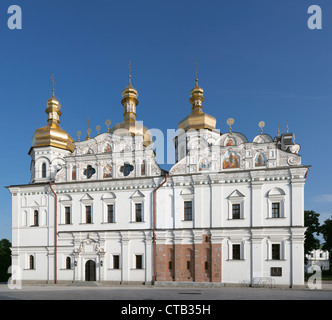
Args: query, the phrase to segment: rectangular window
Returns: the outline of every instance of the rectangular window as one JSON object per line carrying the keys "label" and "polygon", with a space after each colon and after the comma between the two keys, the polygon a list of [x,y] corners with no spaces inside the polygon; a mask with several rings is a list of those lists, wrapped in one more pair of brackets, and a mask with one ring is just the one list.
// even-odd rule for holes
{"label": "rectangular window", "polygon": [[113,223],[115,222],[114,211],[114,205],[112,204],[108,205],[107,206],[107,215],[108,213],[107,219],[108,223]]}
{"label": "rectangular window", "polygon": [[137,222],[141,222],[143,221],[142,212],[142,203],[136,203],[135,206],[135,221]]}
{"label": "rectangular window", "polygon": [[71,212],[70,207],[65,207],[65,224],[70,224],[71,222]]}
{"label": "rectangular window", "polygon": [[136,269],[140,269],[144,268],[142,266],[142,255],[136,255]]}
{"label": "rectangular window", "polygon": [[190,261],[187,261],[187,270],[190,270]]}
{"label": "rectangular window", "polygon": [[232,204],[232,218],[235,219],[240,219],[240,204]]}
{"label": "rectangular window", "polygon": [[240,244],[233,244],[232,248],[233,256],[233,260],[240,260],[241,256],[240,258]]}
{"label": "rectangular window", "polygon": [[280,203],[278,202],[276,203],[272,203],[272,218],[279,218],[280,216]]}
{"label": "rectangular window", "polygon": [[120,269],[120,264],[119,255],[113,255],[113,269]]}
{"label": "rectangular window", "polygon": [[87,224],[91,224],[92,222],[91,207],[92,206],[88,206],[84,207],[86,208],[86,222]]}
{"label": "rectangular window", "polygon": [[187,221],[191,221],[192,219],[192,201],[185,201],[184,204],[184,220]]}
{"label": "rectangular window", "polygon": [[272,244],[272,259],[275,260],[280,260],[280,244]]}

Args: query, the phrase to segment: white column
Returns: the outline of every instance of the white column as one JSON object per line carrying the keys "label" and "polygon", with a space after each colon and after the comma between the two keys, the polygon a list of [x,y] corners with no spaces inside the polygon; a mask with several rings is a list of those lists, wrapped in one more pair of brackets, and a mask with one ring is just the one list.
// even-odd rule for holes
{"label": "white column", "polygon": [[304,226],[304,182],[300,181],[294,181],[294,179],[291,183],[291,226]]}
{"label": "white column", "polygon": [[121,257],[121,280],[123,283],[129,281],[129,272],[131,265],[130,267],[129,254],[129,247],[128,249],[129,243],[129,234],[126,232],[122,232],[121,235],[121,250],[122,248]]}
{"label": "white column", "polygon": [[211,184],[211,197],[212,201],[211,208],[211,216],[210,227],[222,227],[222,205],[223,201],[222,186],[219,184]]}
{"label": "white column", "polygon": [[252,182],[251,187],[251,226],[254,227],[258,226],[262,226],[262,215],[263,217],[262,210],[262,198],[263,200],[262,193],[262,184],[261,182],[257,183],[256,182]]}
{"label": "white column", "polygon": [[307,228],[291,228],[292,233],[291,244],[291,256],[292,254],[291,263],[291,286],[304,286],[304,233]]}
{"label": "white column", "polygon": [[145,232],[145,283],[151,283],[152,281],[152,272],[153,264],[152,247],[152,236],[151,232]]}
{"label": "white column", "polygon": [[251,282],[253,277],[263,277],[263,267],[264,251],[263,237],[260,231],[252,230],[251,247]]}

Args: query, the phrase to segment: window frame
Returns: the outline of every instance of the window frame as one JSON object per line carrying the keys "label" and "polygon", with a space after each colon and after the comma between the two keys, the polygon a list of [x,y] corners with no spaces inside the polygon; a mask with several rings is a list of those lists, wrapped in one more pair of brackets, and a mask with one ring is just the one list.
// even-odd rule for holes
{"label": "window frame", "polygon": [[[241,203],[232,203],[232,220],[242,219],[241,218]],[[238,206],[238,209],[236,209],[233,207]]]}
{"label": "window frame", "polygon": [[[228,220],[242,220],[245,218],[244,216],[245,196],[240,191],[236,189],[228,196]],[[240,214],[239,218],[233,218],[233,205],[240,205]]]}
{"label": "window frame", "polygon": [[[135,222],[144,222],[143,217],[143,203],[141,202],[135,202],[134,206],[135,210],[134,208],[135,218]],[[140,209],[138,211],[138,205]],[[139,211],[139,215],[138,214]],[[139,217],[139,220],[138,218]]]}
{"label": "window frame", "polygon": [[35,259],[34,255],[29,255],[29,268],[27,269],[31,270],[35,270]]}
{"label": "window frame", "polygon": [[[85,222],[86,224],[90,224],[94,223],[92,221],[92,205],[90,204],[88,204],[84,206],[85,208]],[[90,208],[89,216],[88,215],[88,213],[87,209]],[[88,217],[90,217],[89,218],[90,222],[88,222]]]}
{"label": "window frame", "polygon": [[[267,217],[269,219],[279,219],[286,218],[286,208],[285,203],[286,195],[283,189],[279,188],[280,187],[276,187],[268,191],[267,196],[267,204],[268,208]],[[279,217],[273,217],[273,213],[272,206],[273,203],[279,203]]]}
{"label": "window frame", "polygon": [[113,268],[111,269],[115,270],[119,270],[121,269],[120,266],[120,256],[119,254],[116,254],[112,255],[113,259],[112,258]]}
{"label": "window frame", "polygon": [[[232,245],[232,260],[242,260],[241,257],[241,244],[235,243],[233,244]],[[236,255],[233,254],[236,253]]]}
{"label": "window frame", "polygon": [[[115,212],[114,207],[115,207],[114,203],[108,203],[106,204],[107,216],[107,223],[115,223]],[[112,207],[112,210],[111,215],[112,219],[110,219],[110,207]],[[113,221],[110,221],[111,220]]]}
{"label": "window frame", "polygon": [[[193,201],[191,200],[184,200],[183,204],[184,212],[183,210],[184,217],[184,221],[193,221]],[[186,207],[186,203],[190,203],[190,207]],[[190,209],[190,214],[189,214],[185,211],[187,210]]]}
{"label": "window frame", "polygon": [[33,225],[31,226],[38,227],[39,225],[39,210],[35,209],[34,208],[33,215]]}
{"label": "window frame", "polygon": [[143,255],[141,254],[135,254],[135,269],[137,270],[141,270],[145,269],[143,267]]}
{"label": "window frame", "polygon": [[[67,224],[71,224],[71,206],[64,206],[64,224],[69,225]],[[67,211],[67,209],[69,209],[69,213]],[[69,215],[69,223],[68,220],[68,216]]]}
{"label": "window frame", "polygon": [[47,166],[46,162],[43,162],[41,168],[41,178],[47,178]]}
{"label": "window frame", "polygon": [[[271,218],[280,218],[281,216],[280,217],[281,211],[281,203],[278,201],[273,201],[271,204]],[[278,205],[278,207],[276,208],[274,208],[274,205]],[[277,209],[277,215],[275,211],[275,210]]]}
{"label": "window frame", "polygon": [[70,256],[67,256],[65,260],[65,264],[66,270],[71,270],[72,268],[72,260]]}
{"label": "window frame", "polygon": [[[281,244],[279,243],[271,243],[271,260],[281,260]],[[278,245],[277,249],[278,248],[276,251],[276,245],[277,247]]]}
{"label": "window frame", "polygon": [[[130,197],[131,201],[131,206],[130,208],[131,212],[130,211],[131,217],[129,218],[131,218],[130,222],[133,223],[141,223],[145,222],[145,196],[138,190]],[[141,204],[141,217],[142,217],[141,221],[136,221],[136,204]]]}

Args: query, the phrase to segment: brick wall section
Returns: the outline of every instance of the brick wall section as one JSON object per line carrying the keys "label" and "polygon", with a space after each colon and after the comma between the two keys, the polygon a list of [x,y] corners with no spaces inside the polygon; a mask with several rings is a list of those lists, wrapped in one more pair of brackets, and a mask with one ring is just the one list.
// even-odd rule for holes
{"label": "brick wall section", "polygon": [[173,245],[157,244],[156,273],[156,281],[182,281],[205,282],[221,282],[221,244],[212,244],[208,235],[203,235],[202,239],[202,243],[190,244],[175,244]]}

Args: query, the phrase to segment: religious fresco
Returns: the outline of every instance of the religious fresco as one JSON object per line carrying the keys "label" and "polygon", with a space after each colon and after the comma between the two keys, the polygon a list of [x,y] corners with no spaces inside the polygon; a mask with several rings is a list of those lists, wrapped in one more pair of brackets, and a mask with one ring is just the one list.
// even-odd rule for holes
{"label": "religious fresco", "polygon": [[76,167],[75,165],[72,169],[72,180],[76,180]]}
{"label": "religious fresco", "polygon": [[111,146],[110,145],[106,145],[104,149],[104,152],[107,153],[112,151],[111,148]]}
{"label": "religious fresco", "polygon": [[141,165],[141,175],[144,176],[145,176],[146,172],[146,170],[145,161],[143,161]]}
{"label": "religious fresco", "polygon": [[261,153],[260,153],[256,156],[255,161],[255,167],[267,166],[266,165],[266,161],[265,156]]}
{"label": "religious fresco", "polygon": [[103,173],[103,177],[105,178],[112,177],[112,170],[111,166],[107,164],[104,168]]}
{"label": "religious fresco", "polygon": [[225,156],[223,163],[223,169],[226,169],[239,168],[239,156],[235,153],[231,151],[228,151]]}
{"label": "religious fresco", "polygon": [[206,170],[210,169],[209,168],[209,163],[207,159],[203,158],[199,163],[199,171]]}
{"label": "religious fresco", "polygon": [[236,144],[235,139],[233,138],[228,138],[226,141],[226,146],[235,146]]}

